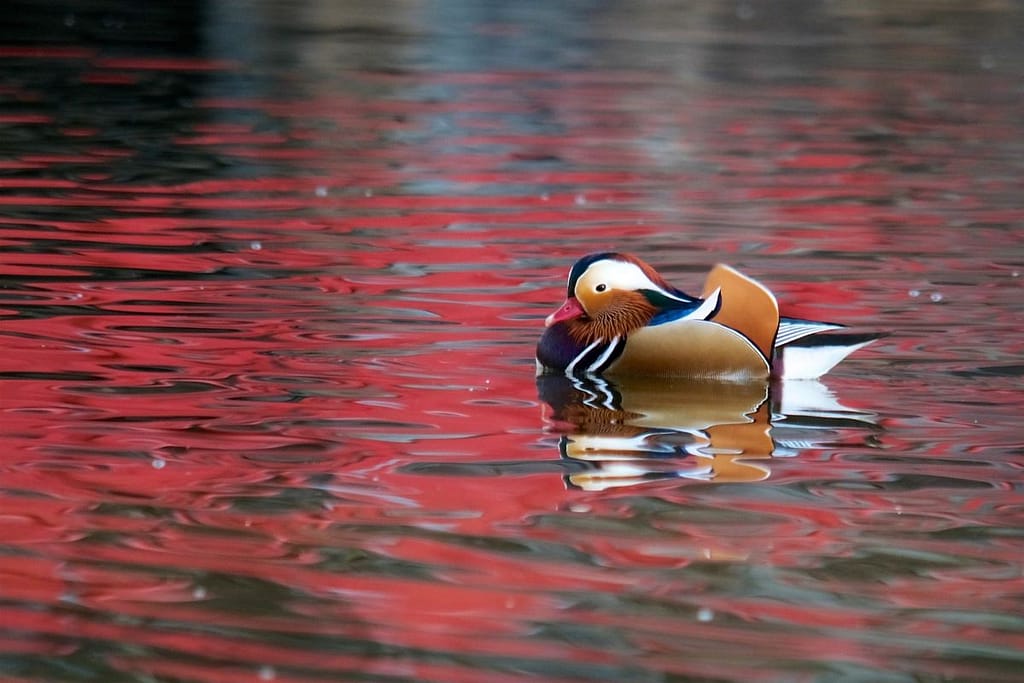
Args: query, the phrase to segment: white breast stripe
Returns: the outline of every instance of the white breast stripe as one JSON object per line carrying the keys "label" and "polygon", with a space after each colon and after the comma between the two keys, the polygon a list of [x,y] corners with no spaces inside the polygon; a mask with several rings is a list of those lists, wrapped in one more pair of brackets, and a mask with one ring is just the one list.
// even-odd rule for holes
{"label": "white breast stripe", "polygon": [[588,367],[588,372],[596,372],[600,370],[603,365],[615,350],[620,338],[618,335],[610,341],[608,346],[598,359]]}
{"label": "white breast stripe", "polygon": [[572,362],[567,365],[564,372],[566,375],[571,376],[574,374],[575,367],[587,354],[601,343],[601,340],[599,339],[589,345],[572,360]]}

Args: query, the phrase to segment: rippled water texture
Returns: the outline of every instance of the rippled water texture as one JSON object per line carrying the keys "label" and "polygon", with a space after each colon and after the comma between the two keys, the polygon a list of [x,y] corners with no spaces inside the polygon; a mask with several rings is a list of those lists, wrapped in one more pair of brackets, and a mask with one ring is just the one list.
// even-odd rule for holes
{"label": "rippled water texture", "polygon": [[[5,682],[480,681],[1019,681],[1024,667],[1024,429],[1022,425],[1024,221],[1024,11],[1018,3],[453,2],[320,3],[312,2],[42,3],[14,1],[0,33],[0,676]],[[534,379],[533,347],[545,315],[561,302],[567,269],[580,254],[608,248],[635,251],[692,292],[715,261],[730,262],[774,288],[786,313],[890,333],[824,379],[773,387]]]}

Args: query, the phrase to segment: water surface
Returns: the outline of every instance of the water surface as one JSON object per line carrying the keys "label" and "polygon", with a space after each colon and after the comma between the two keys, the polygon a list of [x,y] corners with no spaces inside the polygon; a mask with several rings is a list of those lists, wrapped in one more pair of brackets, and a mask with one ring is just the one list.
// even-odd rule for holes
{"label": "water surface", "polygon": [[[44,13],[28,2],[0,32],[0,589],[0,673],[10,682],[35,681],[1016,681],[1024,661],[1024,432],[1021,427],[1024,116],[1020,8],[995,2],[968,9],[942,2],[866,10],[852,3],[792,3],[771,12],[754,3],[411,3],[360,4],[179,2],[148,15],[98,4]],[[822,382],[765,387],[535,379],[532,348],[577,256],[604,248],[635,251],[692,292],[713,262],[726,261],[770,285],[787,313],[891,334],[847,361]]]}

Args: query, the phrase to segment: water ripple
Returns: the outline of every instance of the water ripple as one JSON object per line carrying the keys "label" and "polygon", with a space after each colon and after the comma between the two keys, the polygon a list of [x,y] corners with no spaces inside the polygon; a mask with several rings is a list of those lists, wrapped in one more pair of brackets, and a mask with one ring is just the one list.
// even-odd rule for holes
{"label": "water ripple", "polygon": [[[931,3],[861,10],[836,2],[764,13],[754,3],[693,5],[552,3],[475,9],[438,2],[427,13],[386,2],[373,16],[347,4],[313,10],[301,0],[284,13],[260,3],[196,14],[180,4],[148,7],[145,15],[86,2],[69,14],[19,2],[18,19],[0,30],[0,432],[0,589],[4,618],[0,668],[11,681],[460,681],[873,680],[1017,681],[1024,658],[1021,596],[1020,272],[1020,68],[1019,9],[999,2],[950,12]],[[566,268],[583,253],[606,249],[637,251],[689,290],[717,260],[738,265],[774,288],[785,313],[892,332],[839,367],[824,384],[724,386],[535,380],[532,356],[543,318],[564,295]]]}

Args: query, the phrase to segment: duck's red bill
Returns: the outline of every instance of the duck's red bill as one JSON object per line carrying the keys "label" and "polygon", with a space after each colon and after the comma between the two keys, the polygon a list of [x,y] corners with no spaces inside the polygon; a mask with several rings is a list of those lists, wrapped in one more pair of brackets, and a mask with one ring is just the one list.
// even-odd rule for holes
{"label": "duck's red bill", "polygon": [[545,326],[548,327],[559,322],[581,316],[586,314],[578,300],[574,297],[569,297],[559,309],[547,317],[545,321]]}

